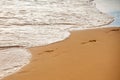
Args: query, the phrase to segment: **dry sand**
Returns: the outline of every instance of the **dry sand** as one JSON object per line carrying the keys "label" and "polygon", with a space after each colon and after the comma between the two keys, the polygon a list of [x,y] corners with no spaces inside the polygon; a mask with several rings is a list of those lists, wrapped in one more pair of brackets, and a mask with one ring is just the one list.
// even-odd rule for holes
{"label": "dry sand", "polygon": [[107,28],[105,29],[100,29],[90,30],[78,31],[72,32],[72,34],[68,39],[61,42],[56,43],[46,46],[42,47],[38,47],[32,48],[30,50],[32,53],[33,57],[30,64],[22,69],[21,71],[8,77],[2,80],[120,80],[120,28]]}

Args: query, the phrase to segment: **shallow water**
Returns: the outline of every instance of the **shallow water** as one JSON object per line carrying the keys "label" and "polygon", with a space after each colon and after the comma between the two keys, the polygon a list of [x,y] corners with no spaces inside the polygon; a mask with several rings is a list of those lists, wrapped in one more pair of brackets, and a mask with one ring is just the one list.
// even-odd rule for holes
{"label": "shallow water", "polygon": [[114,22],[113,22],[109,25],[114,26],[120,27],[120,11],[114,11],[116,12],[112,12],[108,13],[115,17],[114,20],[115,18]]}
{"label": "shallow water", "polygon": [[114,22],[113,22],[110,24],[108,25],[111,26],[120,27],[120,0],[95,0],[96,4],[96,6],[99,10],[108,14],[114,17]]}
{"label": "shallow water", "polygon": [[15,72],[16,72],[22,68],[24,66],[30,62],[31,54],[29,54],[29,53],[26,49],[20,48],[9,48],[7,49],[1,49],[0,52],[0,79],[1,79],[9,75],[14,73]]}
{"label": "shallow water", "polygon": [[101,11],[104,12],[113,12],[120,11],[120,0],[95,0],[97,8]]}

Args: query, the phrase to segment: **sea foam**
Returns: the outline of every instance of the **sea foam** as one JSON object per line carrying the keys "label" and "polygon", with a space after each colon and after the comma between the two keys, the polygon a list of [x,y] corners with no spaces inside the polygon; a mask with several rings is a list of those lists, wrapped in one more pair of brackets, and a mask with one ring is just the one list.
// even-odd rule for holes
{"label": "sea foam", "polygon": [[92,29],[104,25],[108,24],[113,21],[113,17],[101,12],[97,9],[93,0],[1,0],[0,3],[1,6],[0,11],[0,49],[1,47],[0,54],[0,78],[2,78],[14,73],[20,69],[27,64],[28,64],[31,57],[30,54],[25,48],[47,45],[56,42],[64,40],[70,36],[70,31],[75,30]]}
{"label": "sea foam", "polygon": [[29,54],[29,53],[26,49],[20,48],[9,48],[5,49],[1,49],[0,52],[0,79],[2,79],[2,78],[11,74],[17,71],[22,68],[22,67],[30,62],[31,54]]}

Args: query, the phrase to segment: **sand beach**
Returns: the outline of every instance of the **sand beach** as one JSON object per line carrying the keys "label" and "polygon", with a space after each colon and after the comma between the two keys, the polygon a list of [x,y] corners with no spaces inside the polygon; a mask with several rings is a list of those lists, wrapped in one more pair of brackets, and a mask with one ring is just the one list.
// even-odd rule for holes
{"label": "sand beach", "polygon": [[120,80],[120,57],[120,42],[119,44],[120,38],[120,28],[104,28],[100,29],[87,30],[77,31],[73,31],[70,37],[67,39],[61,42],[51,44],[46,46],[40,47],[34,47],[29,49],[33,56],[30,64],[29,64],[21,70],[15,74],[14,74],[3,79],[4,80]]}

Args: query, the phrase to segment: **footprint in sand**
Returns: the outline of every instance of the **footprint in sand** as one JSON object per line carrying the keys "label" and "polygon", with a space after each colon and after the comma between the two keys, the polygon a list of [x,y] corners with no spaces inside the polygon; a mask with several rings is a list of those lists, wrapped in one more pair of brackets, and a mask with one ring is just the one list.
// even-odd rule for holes
{"label": "footprint in sand", "polygon": [[50,53],[55,51],[53,50],[47,50],[41,53],[38,53],[38,55],[41,55],[45,53]]}
{"label": "footprint in sand", "polygon": [[28,73],[30,71],[21,71],[17,73],[20,73],[18,74]]}
{"label": "footprint in sand", "polygon": [[82,42],[81,44],[85,44],[89,43],[93,42],[91,43],[96,42],[98,41],[96,40],[90,40],[86,42]]}
{"label": "footprint in sand", "polygon": [[107,33],[111,32],[115,32],[120,31],[120,29],[113,29],[107,32]]}
{"label": "footprint in sand", "polygon": [[45,50],[47,51],[43,51],[46,52],[54,52],[54,50]]}

